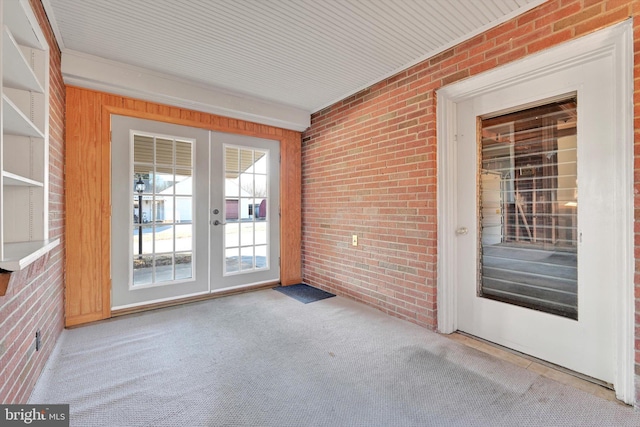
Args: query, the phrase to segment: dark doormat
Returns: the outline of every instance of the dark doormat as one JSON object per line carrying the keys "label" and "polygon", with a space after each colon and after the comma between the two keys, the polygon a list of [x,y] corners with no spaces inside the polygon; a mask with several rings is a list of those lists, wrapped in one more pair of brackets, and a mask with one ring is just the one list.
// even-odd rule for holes
{"label": "dark doormat", "polygon": [[305,304],[336,296],[333,294],[301,283],[295,285],[274,287],[273,289],[291,297]]}

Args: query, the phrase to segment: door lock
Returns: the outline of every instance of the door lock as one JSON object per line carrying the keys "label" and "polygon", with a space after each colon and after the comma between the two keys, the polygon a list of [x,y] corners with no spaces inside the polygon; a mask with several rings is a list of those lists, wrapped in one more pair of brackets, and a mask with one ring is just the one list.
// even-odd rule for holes
{"label": "door lock", "polygon": [[220,211],[218,209],[214,209],[213,212],[214,215],[216,215],[220,213]]}
{"label": "door lock", "polygon": [[461,227],[457,229],[455,233],[457,234],[455,235],[464,235],[468,234],[468,228],[466,227]]}

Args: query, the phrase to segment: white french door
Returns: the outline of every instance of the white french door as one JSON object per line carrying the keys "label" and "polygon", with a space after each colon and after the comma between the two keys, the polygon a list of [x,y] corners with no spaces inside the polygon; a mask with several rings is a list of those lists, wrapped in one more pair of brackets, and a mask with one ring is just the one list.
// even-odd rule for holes
{"label": "white french door", "polygon": [[278,283],[279,277],[279,142],[121,116],[112,116],[112,200],[111,221],[112,309],[118,309],[198,295],[233,288],[266,283]]}
{"label": "white french door", "polygon": [[208,205],[210,136],[209,131],[153,121],[113,115],[111,125],[112,129],[111,242],[112,308],[117,309],[200,294],[209,293],[209,241],[206,231],[208,227]]}
{"label": "white french door", "polygon": [[211,269],[216,272],[211,281],[211,289],[224,289],[241,286],[279,281],[279,237],[280,233],[279,214],[279,141],[270,140],[225,133],[212,132],[211,182],[218,184],[210,186],[211,206],[211,241]]}
{"label": "white french door", "polygon": [[463,331],[615,385],[618,398],[633,403],[632,286],[631,158],[630,115],[628,108],[629,26],[624,25],[554,49],[549,53],[439,91],[440,210],[439,329],[444,332]]}

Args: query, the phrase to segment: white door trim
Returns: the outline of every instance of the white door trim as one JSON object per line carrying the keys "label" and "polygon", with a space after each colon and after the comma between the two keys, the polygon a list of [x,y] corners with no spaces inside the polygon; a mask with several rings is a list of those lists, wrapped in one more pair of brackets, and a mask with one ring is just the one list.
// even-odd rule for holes
{"label": "white door trim", "polygon": [[552,48],[482,74],[437,90],[438,214],[438,277],[437,284],[438,330],[443,333],[451,333],[457,330],[457,264],[455,259],[456,247],[455,231],[458,226],[456,199],[457,186],[456,143],[457,103],[494,90],[511,86],[597,58],[609,57],[614,65],[615,75],[602,77],[614,79],[616,128],[620,132],[614,138],[617,148],[615,161],[618,166],[613,172],[617,185],[612,189],[616,202],[614,226],[617,238],[616,257],[620,263],[617,276],[611,280],[617,316],[615,320],[615,356],[616,368],[614,385],[617,398],[629,404],[635,404],[634,367],[634,309],[633,146],[633,27],[631,19],[622,23]]}

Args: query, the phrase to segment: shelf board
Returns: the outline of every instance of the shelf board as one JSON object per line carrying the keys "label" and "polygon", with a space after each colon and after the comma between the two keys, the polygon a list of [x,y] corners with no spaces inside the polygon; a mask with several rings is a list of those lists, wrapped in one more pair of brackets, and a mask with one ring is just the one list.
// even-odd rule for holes
{"label": "shelf board", "polygon": [[12,243],[5,243],[4,248],[4,259],[0,261],[0,268],[10,271],[15,271],[22,270],[60,244],[60,238],[50,239],[42,241],[36,241]]}
{"label": "shelf board", "polygon": [[31,137],[44,138],[44,134],[34,125],[32,121],[28,119],[20,109],[3,93],[2,96],[3,122],[4,128],[3,130],[4,134],[8,134]]}
{"label": "shelf board", "polygon": [[2,44],[3,50],[3,85],[9,87],[17,89],[32,91],[43,93],[44,91],[33,70],[29,65],[20,48],[17,44],[8,28],[5,26],[3,30],[3,40]]}
{"label": "shelf board", "polygon": [[3,180],[3,185],[8,186],[16,186],[39,187],[43,187],[43,183],[39,181],[34,180],[15,174],[5,171],[2,172]]}
{"label": "shelf board", "polygon": [[3,20],[8,26],[15,39],[19,44],[37,49],[44,50],[44,37],[37,23],[37,20],[30,7],[27,0],[12,0],[3,2],[4,6],[3,11],[4,15]]}

